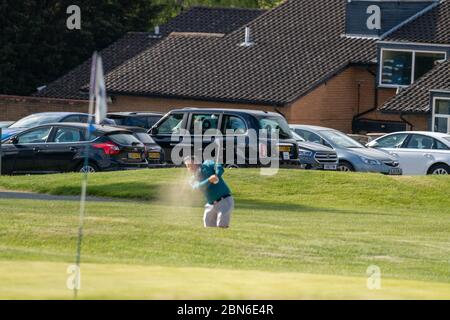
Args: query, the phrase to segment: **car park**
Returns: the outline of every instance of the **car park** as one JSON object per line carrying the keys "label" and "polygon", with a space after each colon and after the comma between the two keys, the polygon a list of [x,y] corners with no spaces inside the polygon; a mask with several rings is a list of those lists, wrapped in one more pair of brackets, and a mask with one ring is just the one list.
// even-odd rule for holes
{"label": "car park", "polygon": [[334,150],[330,148],[320,144],[308,142],[292,130],[293,137],[297,141],[299,148],[299,155],[300,163],[301,167],[305,169],[320,170],[337,170],[338,163],[338,159],[337,154]]}
{"label": "car park", "polygon": [[367,144],[367,147],[384,150],[396,158],[406,175],[425,175],[429,174],[440,175],[446,175],[450,174],[450,135],[448,134],[433,132],[414,131],[412,132],[398,132],[386,135]]}
{"label": "car park", "polygon": [[[21,173],[45,173],[77,171],[84,172],[110,171],[124,169],[133,169],[147,167],[147,164],[144,145],[129,131],[123,129],[101,125],[92,125],[91,133],[87,134],[88,125],[77,123],[56,123],[38,126],[14,135],[2,141],[2,173],[6,174]],[[85,156],[88,151],[88,162],[85,166]]]}
{"label": "car park", "polygon": [[139,127],[134,127],[118,126],[131,132],[132,132],[135,137],[144,144],[147,160],[150,166],[157,164],[161,164],[163,162],[164,158],[163,152],[161,147],[154,141],[152,137],[148,134],[146,129]]}
{"label": "car park", "polygon": [[[45,112],[43,113],[36,113],[23,118],[13,123],[7,128],[2,130],[2,134],[1,139],[5,139],[13,135],[34,127],[51,123],[87,123],[88,121],[89,115],[84,113],[66,112]],[[114,121],[109,119],[105,119],[102,124],[115,125]]]}
{"label": "car park", "polygon": [[[165,156],[165,162],[173,162],[171,154],[174,147],[186,143],[182,132],[187,132],[189,137],[189,146],[192,154],[202,153],[214,140],[216,136],[207,134],[212,130],[223,134],[223,140],[220,144],[223,149],[224,163],[229,167],[235,167],[255,165],[260,166],[266,164],[260,161],[268,155],[268,150],[277,149],[277,155],[269,155],[277,158],[281,165],[299,165],[298,152],[298,146],[284,117],[277,113],[253,110],[185,108],[185,109],[174,110],[165,115],[157,124],[150,129],[149,133],[158,145],[162,146]],[[257,133],[265,129],[269,134],[275,130],[279,133],[279,139],[276,146],[271,144],[273,140],[271,136],[263,137]],[[227,157],[226,145],[234,144],[233,159]],[[236,149],[239,142],[245,154],[239,154]],[[193,150],[198,145],[200,146],[200,150]],[[251,132],[255,132],[254,141]],[[194,134],[200,132],[199,136]]]}
{"label": "car park", "polygon": [[290,128],[307,141],[321,144],[334,149],[337,153],[339,159],[338,170],[346,172],[354,171],[359,172],[367,172],[380,173],[390,175],[401,175],[402,173],[399,163],[394,157],[383,151],[367,148],[358,142],[352,139],[345,134],[334,129],[317,126],[303,125],[291,125]]}
{"label": "car park", "polygon": [[114,113],[107,113],[107,117],[115,121],[117,125],[122,126],[143,127],[141,128],[149,129],[161,119],[164,115],[163,113],[153,112],[116,112]]}

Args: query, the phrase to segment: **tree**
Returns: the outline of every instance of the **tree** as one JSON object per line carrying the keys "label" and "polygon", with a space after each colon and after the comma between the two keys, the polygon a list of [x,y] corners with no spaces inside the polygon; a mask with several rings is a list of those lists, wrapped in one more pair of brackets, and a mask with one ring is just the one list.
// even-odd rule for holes
{"label": "tree", "polygon": [[94,50],[100,50],[113,42],[129,31],[144,31],[151,30],[156,18],[164,7],[151,0],[80,0],[75,3],[81,8],[81,30],[69,30],[66,26],[66,20],[70,15],[66,13],[67,7],[74,4],[74,0],[2,0],[0,6],[1,26],[0,43],[0,93],[5,94],[28,95],[36,91],[36,87],[50,82],[76,66],[89,57]]}
{"label": "tree", "polygon": [[182,8],[187,8],[196,5],[209,6],[228,7],[251,8],[255,8],[270,9],[280,4],[285,0],[157,0],[160,4],[164,5],[165,9],[160,16],[159,22],[162,23],[166,22],[169,19],[177,15]]}

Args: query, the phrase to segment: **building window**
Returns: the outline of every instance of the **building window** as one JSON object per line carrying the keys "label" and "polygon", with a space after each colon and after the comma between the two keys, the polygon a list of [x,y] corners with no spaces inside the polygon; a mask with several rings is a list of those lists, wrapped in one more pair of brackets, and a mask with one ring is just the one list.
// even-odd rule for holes
{"label": "building window", "polygon": [[446,133],[450,133],[450,98],[434,98],[433,117],[433,131],[437,132]]}
{"label": "building window", "polygon": [[390,86],[394,87],[403,86],[407,86],[411,84],[433,68],[436,62],[437,61],[446,59],[446,52],[430,52],[406,50],[392,50],[382,49],[381,54],[381,77],[380,86]]}

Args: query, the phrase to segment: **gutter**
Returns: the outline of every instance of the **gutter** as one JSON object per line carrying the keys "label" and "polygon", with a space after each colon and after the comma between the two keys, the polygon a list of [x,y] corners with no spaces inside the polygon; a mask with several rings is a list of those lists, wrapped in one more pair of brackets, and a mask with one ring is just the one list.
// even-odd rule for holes
{"label": "gutter", "polygon": [[410,131],[413,131],[414,127],[414,125],[410,122],[404,118],[404,114],[402,111],[400,114],[400,119],[408,125],[410,126]]}
{"label": "gutter", "polygon": [[[375,88],[374,107],[370,108],[370,109],[363,112],[359,112],[360,104],[359,106],[360,100],[360,84],[358,84],[358,112],[354,117],[353,115],[352,123],[358,119],[359,118],[378,109],[378,91],[377,82],[376,80],[374,84]],[[368,72],[374,76],[376,77],[376,73],[371,71],[369,67],[367,67],[366,70]]]}

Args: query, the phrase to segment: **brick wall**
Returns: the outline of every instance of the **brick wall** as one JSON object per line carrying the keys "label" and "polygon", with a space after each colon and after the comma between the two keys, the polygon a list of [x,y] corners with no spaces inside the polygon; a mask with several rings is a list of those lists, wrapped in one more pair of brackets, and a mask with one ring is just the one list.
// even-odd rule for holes
{"label": "brick wall", "polygon": [[380,88],[378,91],[378,106],[380,106],[382,105],[388,100],[396,95],[396,89],[384,88]]}
{"label": "brick wall", "polygon": [[429,115],[404,115],[403,118],[413,125],[407,129],[417,131],[427,131],[431,130],[429,122],[430,117],[431,119],[431,114]]}
{"label": "brick wall", "polygon": [[174,109],[181,109],[186,107],[201,108],[226,108],[245,109],[275,111],[275,108],[268,106],[260,105],[214,102],[191,100],[174,99],[154,98],[131,96],[117,96],[113,98],[113,103],[108,105],[110,112],[131,111],[148,111],[167,112]]}
{"label": "brick wall", "polygon": [[[334,128],[351,134],[353,117],[374,108],[376,104],[376,94],[380,97],[380,93],[375,88],[375,82],[374,69],[360,66],[353,66],[348,68],[294,103],[290,107],[289,116],[291,123],[296,123],[317,125]],[[386,115],[373,111],[363,117],[381,120],[395,120],[400,121],[399,116]]]}
{"label": "brick wall", "polygon": [[63,111],[70,112],[88,112],[88,103],[85,101],[75,100],[55,99],[35,97],[12,96],[4,95],[0,95],[0,121],[14,121],[34,113],[43,112],[59,112]]}

